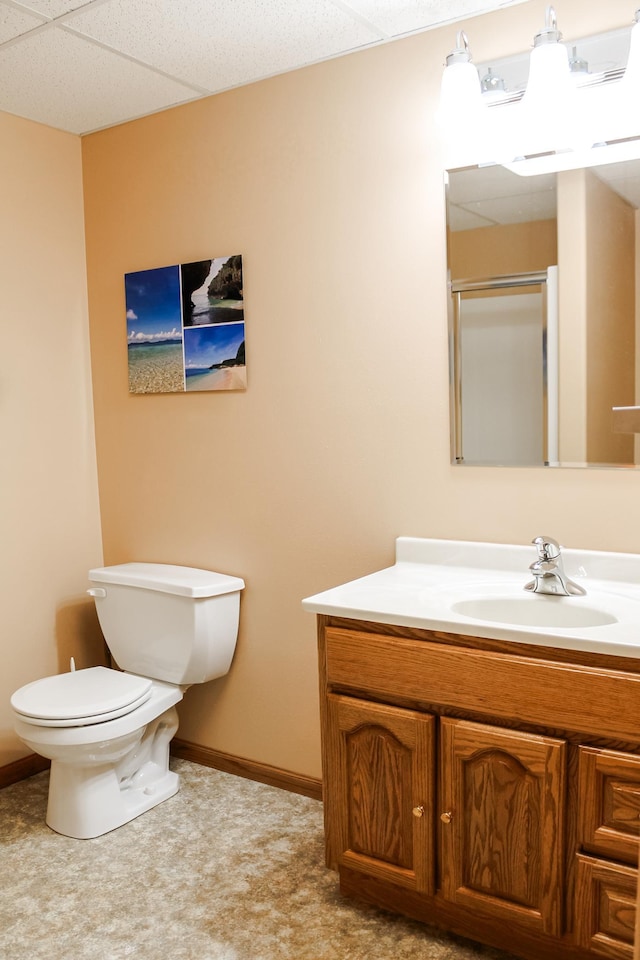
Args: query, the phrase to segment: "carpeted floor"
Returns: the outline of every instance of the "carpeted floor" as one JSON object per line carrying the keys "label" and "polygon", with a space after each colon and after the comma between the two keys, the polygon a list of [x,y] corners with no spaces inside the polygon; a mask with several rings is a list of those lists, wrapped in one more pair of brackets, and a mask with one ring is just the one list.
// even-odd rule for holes
{"label": "carpeted floor", "polygon": [[182,775],[179,794],[111,834],[92,840],[73,840],[53,833],[44,823],[49,774],[41,774],[0,791],[0,957],[4,960],[242,960],[488,960],[513,960],[505,955],[341,899],[335,874],[323,867],[322,805],[316,801],[181,760],[172,760],[172,767]]}

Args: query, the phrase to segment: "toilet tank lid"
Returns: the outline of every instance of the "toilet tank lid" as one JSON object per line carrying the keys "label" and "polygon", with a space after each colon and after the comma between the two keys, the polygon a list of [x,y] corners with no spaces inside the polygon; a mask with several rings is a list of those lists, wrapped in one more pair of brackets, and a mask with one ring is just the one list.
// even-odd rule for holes
{"label": "toilet tank lid", "polygon": [[154,563],[131,562],[89,570],[89,580],[93,582],[140,587],[152,590],[195,598],[205,598],[240,591],[245,587],[244,581],[240,578],[201,569],[177,565]]}

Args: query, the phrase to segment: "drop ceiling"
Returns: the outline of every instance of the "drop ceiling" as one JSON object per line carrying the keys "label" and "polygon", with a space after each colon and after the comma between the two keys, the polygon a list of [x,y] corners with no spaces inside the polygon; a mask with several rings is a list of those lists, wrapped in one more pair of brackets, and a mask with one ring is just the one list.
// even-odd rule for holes
{"label": "drop ceiling", "polygon": [[315,63],[525,0],[23,0],[0,0],[0,110],[77,134],[83,134]]}
{"label": "drop ceiling", "polygon": [[[556,174],[546,174],[533,177],[520,176],[496,165],[456,171],[450,175],[448,194],[448,216],[449,228],[454,231],[556,218]],[[640,161],[631,160],[592,168],[593,172],[633,208],[640,209]]]}

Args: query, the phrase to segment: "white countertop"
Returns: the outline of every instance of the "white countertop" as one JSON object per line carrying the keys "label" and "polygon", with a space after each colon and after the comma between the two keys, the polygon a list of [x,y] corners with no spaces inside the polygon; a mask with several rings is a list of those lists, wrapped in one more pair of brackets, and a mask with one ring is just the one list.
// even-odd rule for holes
{"label": "white countertop", "polygon": [[[640,555],[566,549],[562,551],[566,575],[586,589],[585,597],[549,597],[524,591],[525,584],[531,580],[529,566],[537,557],[535,546],[497,544],[401,537],[396,540],[396,561],[393,566],[304,599],[301,605],[309,612],[411,627],[619,656],[640,657]],[[530,608],[535,613],[552,613],[542,619],[553,619],[561,604],[569,618],[592,610],[598,611],[615,621],[605,624],[567,627],[530,625],[477,619],[452,609],[462,601],[489,598],[505,599],[528,611],[524,604],[546,604],[544,608]]]}

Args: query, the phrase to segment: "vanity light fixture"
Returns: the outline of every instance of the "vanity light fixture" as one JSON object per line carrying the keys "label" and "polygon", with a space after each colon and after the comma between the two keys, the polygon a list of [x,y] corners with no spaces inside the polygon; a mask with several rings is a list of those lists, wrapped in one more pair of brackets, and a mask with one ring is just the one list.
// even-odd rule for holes
{"label": "vanity light fixture", "polygon": [[[497,162],[522,176],[640,158],[640,120],[637,109],[640,93],[640,9],[636,11],[626,68],[607,69],[600,73],[589,73],[587,61],[579,53],[579,45],[574,45],[571,58],[559,32],[554,7],[546,8],[544,27],[536,34],[528,63],[528,79],[523,93],[522,85],[509,91],[500,79],[500,64],[492,64],[480,83],[478,71],[472,62],[466,35],[460,30],[456,48],[447,58],[438,115],[443,134],[444,164],[446,168]],[[607,42],[613,34],[601,38],[589,38],[582,43]]]}

